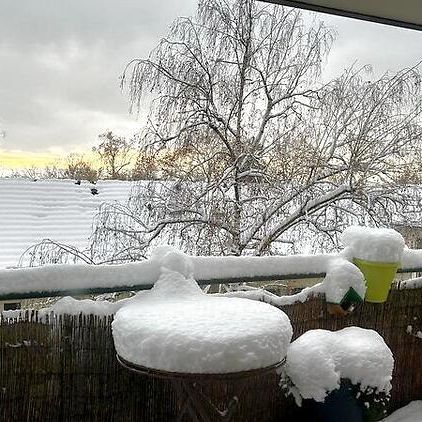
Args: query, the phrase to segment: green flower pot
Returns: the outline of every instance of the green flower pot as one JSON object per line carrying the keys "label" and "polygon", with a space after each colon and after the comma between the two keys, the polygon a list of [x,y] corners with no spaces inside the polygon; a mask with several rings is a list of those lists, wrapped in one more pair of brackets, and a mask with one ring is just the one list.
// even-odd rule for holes
{"label": "green flower pot", "polygon": [[366,281],[367,289],[364,301],[376,303],[384,303],[387,299],[390,288],[400,264],[398,263],[391,263],[370,261],[354,258],[353,263],[360,269],[364,276]]}

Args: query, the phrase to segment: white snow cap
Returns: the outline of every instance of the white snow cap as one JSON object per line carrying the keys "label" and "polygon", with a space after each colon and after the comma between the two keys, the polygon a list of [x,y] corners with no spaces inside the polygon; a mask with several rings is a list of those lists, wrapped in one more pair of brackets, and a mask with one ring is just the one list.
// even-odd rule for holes
{"label": "white snow cap", "polygon": [[113,336],[117,353],[127,361],[147,367],[173,372],[198,373],[225,373],[256,369],[278,363],[284,358],[292,336],[292,328],[288,317],[280,310],[270,305],[245,299],[216,297],[211,297],[203,293],[194,280],[185,278],[182,274],[172,271],[165,271],[151,291],[142,293],[129,304],[123,307],[117,312],[112,325]]}
{"label": "white snow cap", "polygon": [[394,361],[392,353],[380,335],[376,331],[354,327],[349,327],[335,332],[317,329],[308,331],[291,343],[287,353],[285,371],[295,387],[292,392],[300,404],[300,398],[312,399],[322,402],[330,391],[339,388],[341,378],[349,379],[353,384],[360,384],[361,389],[372,388],[378,392],[389,392],[391,388],[391,383]]}
{"label": "white snow cap", "polygon": [[137,297],[141,299],[150,298],[147,300],[168,300],[172,301],[182,299],[200,297],[202,298],[205,294],[193,278],[186,278],[180,273],[173,271],[168,271],[165,267],[160,277],[156,282],[150,291],[141,292]]}
{"label": "white snow cap", "polygon": [[325,294],[327,302],[336,303],[340,303],[351,287],[359,294],[362,299],[365,297],[366,287],[364,276],[358,268],[350,262],[340,258],[337,260],[332,261],[329,265],[326,276],[323,281],[323,290]]}
{"label": "white snow cap", "polygon": [[401,234],[392,229],[380,228],[373,228],[358,226],[352,226],[345,229],[341,236],[341,241],[346,247],[345,253],[351,257],[371,261],[392,262],[401,262],[405,242]]}
{"label": "white snow cap", "polygon": [[176,272],[181,274],[187,278],[192,277],[193,273],[193,266],[191,258],[187,255],[175,248],[167,245],[165,245],[154,248],[151,254],[151,261],[158,261],[161,267],[162,272],[164,270]]}

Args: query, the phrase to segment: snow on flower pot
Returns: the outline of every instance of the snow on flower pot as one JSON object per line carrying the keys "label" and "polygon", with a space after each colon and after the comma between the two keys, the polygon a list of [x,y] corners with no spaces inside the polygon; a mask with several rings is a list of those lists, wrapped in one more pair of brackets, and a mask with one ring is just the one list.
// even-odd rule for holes
{"label": "snow on flower pot", "polygon": [[357,304],[363,302],[366,289],[364,277],[360,270],[350,262],[342,258],[340,258],[330,263],[328,268],[321,289],[325,294],[328,312],[333,315],[340,316],[344,316],[353,311]]}
{"label": "snow on flower pot", "polygon": [[390,288],[400,264],[405,244],[403,237],[397,232],[391,229],[372,228],[364,227],[349,227],[342,233],[342,241],[346,248],[344,252],[362,272],[365,278],[367,288],[365,298],[367,302],[381,303],[386,301]]}
{"label": "snow on flower pot", "polygon": [[346,422],[373,421],[378,420],[378,416],[374,417],[369,413],[375,410],[377,414],[386,408],[380,409],[380,404],[385,407],[386,401],[380,400],[388,396],[391,386],[391,381],[394,361],[391,351],[377,332],[357,327],[350,327],[334,332],[319,329],[308,331],[290,344],[287,354],[284,374],[289,391],[295,398],[298,405],[303,405],[305,410],[309,417],[301,420],[332,422],[339,421]]}
{"label": "snow on flower pot", "polygon": [[366,302],[382,303],[387,300],[391,285],[394,280],[398,267],[399,269],[400,264],[396,262],[388,263],[390,262],[382,262],[370,261],[354,258],[353,261],[362,272],[365,278],[367,287],[365,298]]}

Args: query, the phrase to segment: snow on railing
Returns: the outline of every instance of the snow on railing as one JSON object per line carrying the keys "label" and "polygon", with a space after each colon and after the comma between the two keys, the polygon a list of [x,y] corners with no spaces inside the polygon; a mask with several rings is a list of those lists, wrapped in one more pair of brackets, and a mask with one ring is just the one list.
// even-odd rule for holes
{"label": "snow on railing", "polygon": [[[116,265],[81,265],[61,264],[27,268],[5,269],[0,270],[0,300],[7,300],[74,295],[93,294],[150,289],[160,275],[161,261],[155,257],[141,262]],[[229,256],[191,257],[193,268],[193,276],[200,285],[247,282],[320,278],[325,277],[327,270],[332,262],[339,258],[339,254],[322,254],[318,255],[304,255],[261,257],[241,257]],[[422,250],[405,249],[401,263],[400,273],[422,272]]]}
{"label": "snow on railing", "polygon": [[[0,270],[0,300],[71,295],[94,293],[105,293],[119,291],[145,290],[151,288],[160,275],[162,261],[153,258],[141,262],[116,265],[82,265],[62,264],[37,267]],[[266,280],[295,279],[321,277],[325,275],[329,262],[338,255],[305,255],[266,257],[219,257],[215,256],[205,257],[191,257],[193,268],[193,276],[199,285],[261,281]]]}

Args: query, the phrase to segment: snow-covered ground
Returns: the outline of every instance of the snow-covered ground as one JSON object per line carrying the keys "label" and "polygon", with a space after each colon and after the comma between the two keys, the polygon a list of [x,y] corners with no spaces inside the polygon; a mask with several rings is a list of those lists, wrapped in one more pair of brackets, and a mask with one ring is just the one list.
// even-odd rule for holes
{"label": "snow-covered ground", "polygon": [[[41,180],[35,181],[24,179],[0,178],[0,268],[4,268],[17,265],[21,254],[29,247],[47,238],[83,249],[87,245],[88,239],[91,233],[93,217],[97,211],[100,204],[107,201],[126,201],[133,182],[111,181],[100,181],[95,185],[84,181],[79,185],[72,180]],[[97,189],[98,194],[92,195],[91,188]]]}
{"label": "snow-covered ground", "polygon": [[422,422],[422,401],[415,401],[402,408],[398,410],[388,417],[382,420],[382,422]]}

